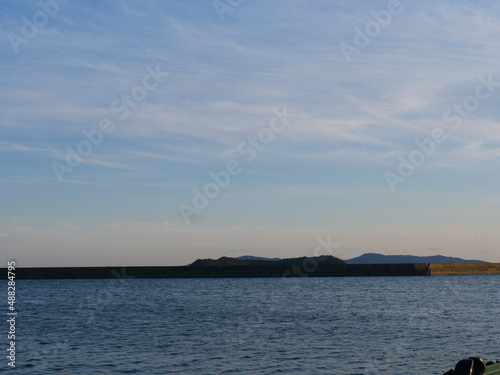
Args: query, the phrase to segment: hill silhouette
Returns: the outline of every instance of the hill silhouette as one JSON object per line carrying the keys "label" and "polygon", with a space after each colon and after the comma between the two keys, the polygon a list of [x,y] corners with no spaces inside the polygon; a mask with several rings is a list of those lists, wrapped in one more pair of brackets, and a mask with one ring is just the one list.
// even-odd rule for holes
{"label": "hill silhouette", "polygon": [[418,263],[489,263],[481,260],[465,260],[461,258],[453,257],[448,257],[439,255],[433,256],[424,256],[402,255],[386,255],[374,253],[367,253],[358,257],[346,260],[346,264],[383,264]]}
{"label": "hill silhouette", "polygon": [[242,258],[222,257],[218,259],[198,259],[189,266],[252,266],[275,265],[302,265],[306,261],[315,261],[321,264],[346,264],[344,260],[337,258],[333,256],[325,255],[326,256],[308,257],[288,258],[282,259],[276,258],[278,260],[258,258],[254,259],[247,256]]}

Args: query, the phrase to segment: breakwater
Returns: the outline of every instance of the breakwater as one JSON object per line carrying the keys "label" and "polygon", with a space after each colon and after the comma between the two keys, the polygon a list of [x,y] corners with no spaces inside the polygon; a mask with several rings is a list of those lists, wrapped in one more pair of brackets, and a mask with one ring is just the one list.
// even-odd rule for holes
{"label": "breakwater", "polygon": [[[16,273],[16,278],[21,279],[83,279],[106,278],[210,278],[233,277],[283,277],[368,276],[425,276],[448,275],[500,274],[500,263],[469,263],[431,264],[427,263],[407,264],[341,264],[333,265],[309,264],[305,263],[299,266],[279,265],[251,266],[156,266],[134,267],[47,267],[17,268]],[[3,267],[2,272],[5,278],[8,271]]]}
{"label": "breakwater", "polygon": [[434,276],[447,275],[472,275],[476,274],[480,275],[487,274],[500,274],[500,263],[431,263],[429,269],[430,275]]}

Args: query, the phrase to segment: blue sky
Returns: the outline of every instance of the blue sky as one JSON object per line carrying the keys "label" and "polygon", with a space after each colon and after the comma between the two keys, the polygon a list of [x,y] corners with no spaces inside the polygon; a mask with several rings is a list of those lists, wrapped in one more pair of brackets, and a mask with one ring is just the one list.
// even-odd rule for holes
{"label": "blue sky", "polygon": [[[0,154],[2,158],[0,229],[0,262],[15,258],[20,266],[131,265],[181,265],[199,258],[252,254],[273,257],[312,256],[319,237],[337,243],[331,254],[347,259],[370,251],[388,254],[445,255],[500,262],[499,140],[500,68],[500,5],[492,1],[272,1],[85,1],[41,1],[3,1],[0,7],[0,68],[3,74],[0,95]],[[196,190],[214,183],[210,175],[224,170],[228,162],[237,162],[240,170],[202,209],[193,205]],[[77,147],[90,142],[82,132],[101,132],[87,155],[78,154]],[[71,166],[66,159],[70,148],[82,158]],[[248,139],[260,136],[272,136],[254,148]],[[397,171],[402,159],[410,163],[410,173]],[[106,134],[98,127],[104,120],[114,128]],[[435,131],[440,132],[443,143],[429,143]],[[416,144],[428,142],[427,155]],[[192,208],[187,219],[180,206]],[[253,160],[241,151],[254,149]],[[286,124],[276,113],[287,112]],[[280,131],[272,131],[271,124],[282,126]],[[354,52],[346,57],[345,46]]]}

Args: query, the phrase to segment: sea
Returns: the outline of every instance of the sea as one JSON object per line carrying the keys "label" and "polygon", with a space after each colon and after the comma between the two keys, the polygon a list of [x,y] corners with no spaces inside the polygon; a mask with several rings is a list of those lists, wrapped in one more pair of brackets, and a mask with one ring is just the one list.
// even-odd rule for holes
{"label": "sea", "polygon": [[[487,360],[500,360],[500,275],[478,276],[404,277],[333,277],[255,278],[153,279],[124,278],[79,280],[17,280],[16,369],[9,369],[4,351],[0,374],[85,374],[288,374],[363,375],[442,374],[454,366],[458,360],[477,355]],[[5,321],[2,342],[7,350],[7,325]]]}

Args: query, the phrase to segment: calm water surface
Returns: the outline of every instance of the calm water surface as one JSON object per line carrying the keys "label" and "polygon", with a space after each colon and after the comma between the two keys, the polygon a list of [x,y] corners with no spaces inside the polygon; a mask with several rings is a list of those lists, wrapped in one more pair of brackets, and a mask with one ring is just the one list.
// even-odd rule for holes
{"label": "calm water surface", "polygon": [[[500,359],[500,276],[424,277],[293,278],[193,279],[32,280],[18,280],[17,374],[276,374],[416,374],[442,374],[463,357],[479,355],[486,359]],[[11,371],[4,360],[0,367],[0,373]]]}

